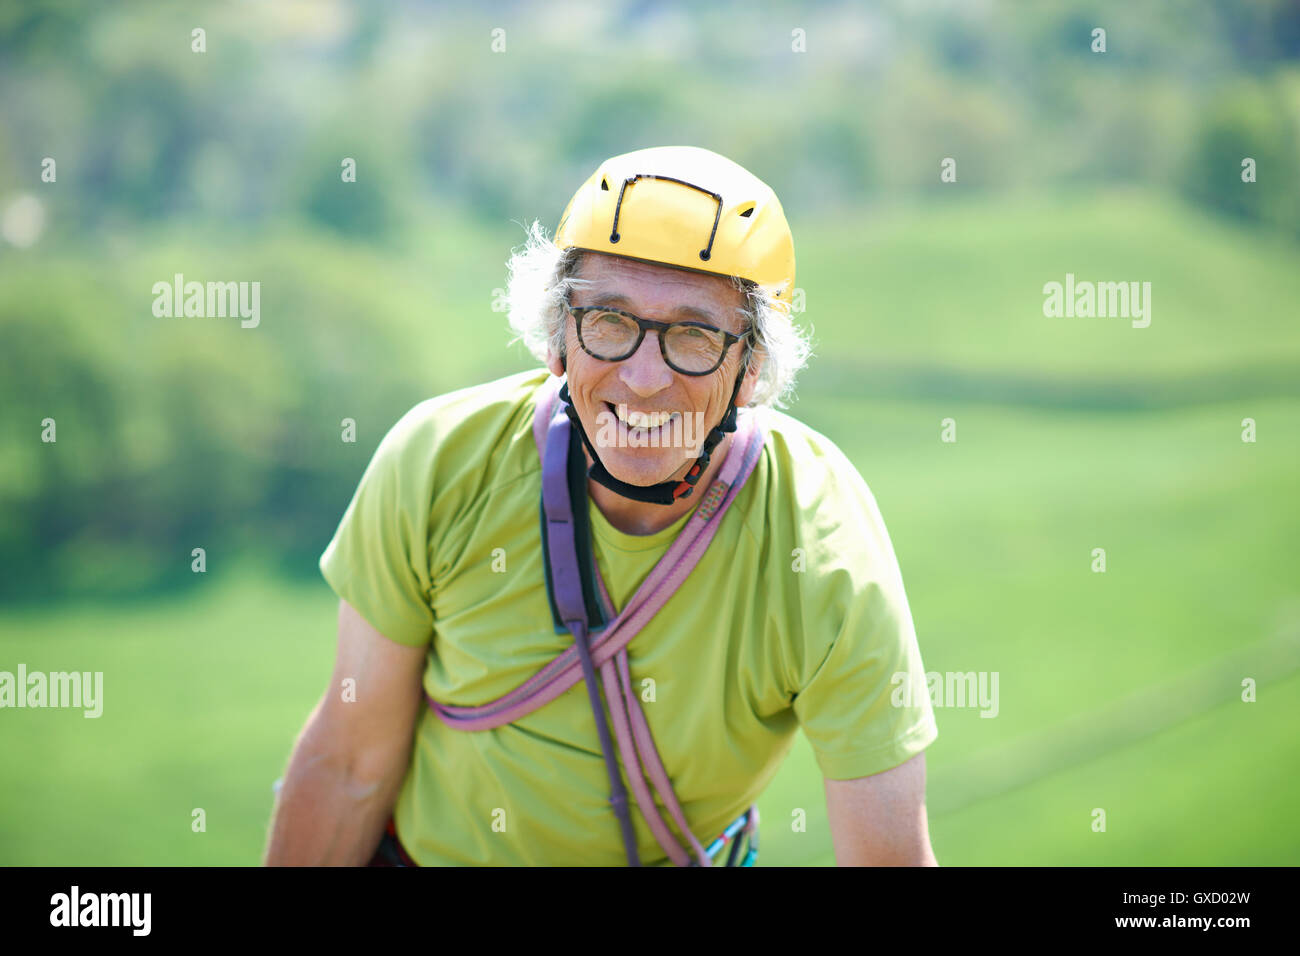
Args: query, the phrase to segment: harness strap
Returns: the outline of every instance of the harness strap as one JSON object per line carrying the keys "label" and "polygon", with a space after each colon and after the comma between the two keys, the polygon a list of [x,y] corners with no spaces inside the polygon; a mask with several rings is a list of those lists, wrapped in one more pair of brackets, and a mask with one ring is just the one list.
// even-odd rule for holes
{"label": "harness strap", "polygon": [[[611,801],[618,817],[630,865],[639,866],[624,790],[616,765],[594,672],[598,667],[621,755],[637,805],[660,846],[676,866],[712,866],[712,860],[691,831],[654,744],[650,728],[631,685],[626,646],[680,586],[706,550],[726,510],[755,467],[762,448],[763,434],[751,415],[743,418],[719,475],[665,555],[617,617],[598,567],[590,562],[599,595],[593,594],[575,549],[575,513],[568,479],[570,420],[557,407],[560,381],[551,377],[539,391],[533,426],[534,439],[543,462],[542,518],[545,528],[551,600],[557,615],[576,638],[572,646],[503,698],[478,707],[450,707],[426,697],[437,717],[454,729],[469,731],[502,726],[550,702],[582,679],[586,682],[611,783]],[[694,861],[672,836],[645,784],[645,772],[692,850]],[[611,623],[588,645],[589,611],[598,608]],[[746,830],[756,836],[757,807],[750,807]]]}
{"label": "harness strap", "polygon": [[[665,554],[615,620],[591,641],[592,662],[598,668],[617,654],[665,604],[706,550],[721,522],[710,520],[723,514],[758,461],[762,446],[761,432],[751,416],[743,416],[732,447],[717,479]],[[446,724],[468,731],[492,729],[509,723],[556,699],[583,678],[579,649],[572,645],[514,690],[495,701],[476,707],[449,706],[429,699],[429,705]],[[562,413],[552,417],[552,429],[568,431],[569,423]],[[564,574],[568,580],[580,578],[580,572],[551,568],[552,575]]]}
{"label": "harness strap", "polygon": [[[620,709],[626,709],[631,725],[631,735],[639,759],[638,763],[644,769],[679,830],[686,838],[700,866],[712,866],[712,859],[698,842],[688,824],[654,743],[648,723],[633,687],[625,647],[616,657]],[[638,806],[660,845],[676,866],[690,866],[690,859],[670,837],[666,840],[659,834],[668,830],[649,795],[644,801],[638,795]],[[597,566],[595,573],[601,599],[610,618],[614,616],[613,603]],[[620,733],[619,738],[625,768],[632,766],[625,738]],[[601,671],[607,688],[613,684]]]}

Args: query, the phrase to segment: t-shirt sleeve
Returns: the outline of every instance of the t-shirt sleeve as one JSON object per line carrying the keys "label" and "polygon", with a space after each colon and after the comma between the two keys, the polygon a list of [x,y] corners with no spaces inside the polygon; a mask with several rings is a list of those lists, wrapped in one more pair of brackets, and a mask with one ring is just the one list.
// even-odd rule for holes
{"label": "t-shirt sleeve", "polygon": [[868,776],[896,767],[925,749],[938,735],[930,698],[924,692],[924,668],[896,556],[873,495],[853,465],[837,449],[828,456],[831,468],[825,496],[816,504],[815,541],[809,541],[809,572],[804,581],[803,627],[807,640],[801,687],[792,705],[825,778],[842,780]]}
{"label": "t-shirt sleeve", "polygon": [[429,536],[435,432],[428,422],[425,406],[418,406],[406,414],[384,437],[367,467],[335,533],[320,560],[320,570],[331,588],[384,636],[397,643],[414,647],[431,642],[434,620],[430,602]]}

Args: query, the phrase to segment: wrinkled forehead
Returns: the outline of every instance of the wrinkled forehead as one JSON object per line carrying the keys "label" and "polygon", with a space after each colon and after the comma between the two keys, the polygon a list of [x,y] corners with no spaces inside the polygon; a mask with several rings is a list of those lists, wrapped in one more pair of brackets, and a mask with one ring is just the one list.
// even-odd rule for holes
{"label": "wrinkled forehead", "polygon": [[706,322],[729,329],[735,329],[744,319],[744,297],[729,278],[675,267],[596,252],[582,251],[575,275],[579,281],[574,284],[584,305],[606,305],[640,314],[647,318],[663,317]]}

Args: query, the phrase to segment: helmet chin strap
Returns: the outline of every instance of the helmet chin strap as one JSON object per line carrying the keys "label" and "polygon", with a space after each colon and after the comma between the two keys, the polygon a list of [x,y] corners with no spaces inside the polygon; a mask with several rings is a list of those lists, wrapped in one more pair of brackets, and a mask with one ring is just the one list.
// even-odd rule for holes
{"label": "helmet chin strap", "polygon": [[588,477],[621,496],[632,500],[669,506],[691,495],[697,482],[709,465],[711,453],[727,434],[736,430],[737,409],[734,404],[746,369],[742,363],[727,409],[718,425],[711,430],[703,443],[702,453],[693,463],[682,480],[671,480],[648,486],[638,486],[621,481],[608,472],[582,426],[579,416],[571,400],[567,378],[558,395],[565,407],[565,412],[578,431],[594,462],[588,471]]}

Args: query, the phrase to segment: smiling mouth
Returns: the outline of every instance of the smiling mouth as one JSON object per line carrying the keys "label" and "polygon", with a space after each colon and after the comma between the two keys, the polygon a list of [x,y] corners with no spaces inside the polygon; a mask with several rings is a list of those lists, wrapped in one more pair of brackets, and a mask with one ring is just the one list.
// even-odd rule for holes
{"label": "smiling mouth", "polygon": [[[619,408],[607,401],[603,403],[620,424],[626,428],[651,432],[670,424],[681,418],[681,412],[673,412],[665,417],[665,413],[658,413],[649,416],[635,412],[627,412],[627,417],[620,415]],[[622,406],[625,410],[627,406]]]}

